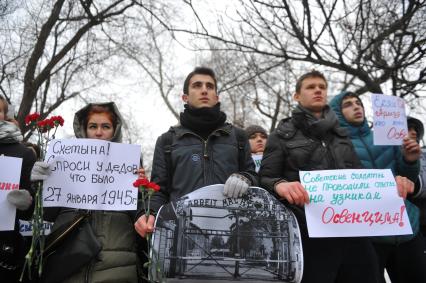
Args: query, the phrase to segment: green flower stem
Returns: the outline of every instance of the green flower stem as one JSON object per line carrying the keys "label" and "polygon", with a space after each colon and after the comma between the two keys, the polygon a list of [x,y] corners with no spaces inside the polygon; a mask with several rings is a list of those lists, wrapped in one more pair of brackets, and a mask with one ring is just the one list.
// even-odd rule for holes
{"label": "green flower stem", "polygon": [[40,180],[36,185],[35,203],[34,212],[32,217],[32,221],[33,235],[30,248],[25,258],[24,266],[20,278],[22,282],[25,271],[27,270],[29,279],[31,279],[32,269],[34,263],[37,267],[38,275],[40,276],[42,271],[43,261],[44,239],[45,241],[44,234],[43,215],[42,196],[42,192],[43,184]]}
{"label": "green flower stem", "polygon": [[148,189],[148,201],[146,213],[146,216],[149,217],[150,213],[150,201],[151,197],[154,192],[152,189]]}
{"label": "green flower stem", "polygon": [[145,190],[143,186],[140,186],[139,189],[142,195],[142,199],[143,209],[145,210],[145,214],[146,216],[146,211],[145,196]]}
{"label": "green flower stem", "polygon": [[[28,271],[28,278],[31,279],[34,264],[37,268],[37,272],[40,277],[43,269],[43,253],[45,245],[45,231],[43,223],[43,182],[39,180],[36,184],[36,192],[34,201],[35,205],[34,210],[32,218],[32,225],[33,235],[30,248],[25,258],[24,266],[20,277],[20,281],[22,281],[26,270]],[[37,143],[40,148],[40,159],[44,160],[50,138],[55,136],[58,126],[59,125],[55,125],[53,134],[50,137],[50,129],[44,136],[43,133],[36,126],[36,122],[31,126],[37,128],[33,128],[33,130],[37,130],[38,139]]]}
{"label": "green flower stem", "polygon": [[[150,214],[150,203],[151,197],[155,191],[154,190],[149,188],[145,188],[144,186],[140,186],[139,189],[141,191],[143,203],[143,209],[145,210],[145,214],[147,221],[148,221]],[[154,252],[151,247],[151,240],[152,234],[148,232],[145,236],[145,238],[147,242],[147,253],[148,261],[145,266],[148,268],[148,279],[149,283],[154,281],[151,281],[154,277],[152,265],[152,256]],[[160,272],[156,271],[157,275]],[[147,200],[144,198],[147,197]],[[157,267],[156,270],[158,269]]]}
{"label": "green flower stem", "polygon": [[[33,235],[30,248],[26,256],[22,272],[19,280],[22,281],[25,273],[27,270],[29,279],[31,279],[33,267],[35,266],[39,276],[41,275],[43,267],[43,253],[45,245],[45,232],[43,222],[43,182],[41,180],[35,184],[36,192],[34,202],[34,210],[31,222],[32,224]],[[58,128],[60,126],[60,122],[55,122],[53,127],[48,126],[40,128],[37,122],[39,118],[39,114],[36,118],[32,117],[28,125],[31,129],[31,131],[37,133],[37,144],[40,149],[40,160],[44,160],[48,145],[51,139],[54,139]],[[53,130],[53,134],[51,135],[51,130]]]}

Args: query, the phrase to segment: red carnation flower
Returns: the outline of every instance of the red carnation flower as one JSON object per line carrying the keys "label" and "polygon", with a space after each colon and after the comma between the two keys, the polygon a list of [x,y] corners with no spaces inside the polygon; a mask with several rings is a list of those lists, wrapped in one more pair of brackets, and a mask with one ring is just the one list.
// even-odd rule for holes
{"label": "red carnation flower", "polygon": [[148,179],[144,178],[140,179],[137,179],[133,184],[133,186],[139,188],[141,186],[145,187],[146,186],[150,183]]}
{"label": "red carnation flower", "polygon": [[148,188],[154,190],[154,191],[158,191],[160,190],[160,186],[154,182],[149,182],[149,184],[147,186]]}
{"label": "red carnation flower", "polygon": [[60,116],[52,116],[51,119],[56,127],[60,125],[61,126],[63,126],[64,122],[64,119]]}
{"label": "red carnation flower", "polygon": [[55,127],[55,125],[54,120],[50,118],[51,119],[47,119],[45,120],[46,122],[46,126],[48,130],[49,130]]}
{"label": "red carnation flower", "polygon": [[55,127],[54,121],[50,119],[47,119],[37,122],[37,126],[38,128],[41,133],[44,133]]}
{"label": "red carnation flower", "polygon": [[39,113],[34,113],[27,115],[25,118],[25,124],[28,125],[29,125],[36,122],[39,119],[40,115]]}
{"label": "red carnation flower", "polygon": [[152,191],[156,192],[160,190],[160,186],[154,182],[149,182],[149,180],[145,178],[141,179],[137,179],[133,184],[133,186],[142,189],[147,189],[148,191]]}
{"label": "red carnation flower", "polygon": [[41,133],[44,133],[48,131],[48,121],[46,120],[41,120],[43,121],[38,121],[37,123],[37,127]]}

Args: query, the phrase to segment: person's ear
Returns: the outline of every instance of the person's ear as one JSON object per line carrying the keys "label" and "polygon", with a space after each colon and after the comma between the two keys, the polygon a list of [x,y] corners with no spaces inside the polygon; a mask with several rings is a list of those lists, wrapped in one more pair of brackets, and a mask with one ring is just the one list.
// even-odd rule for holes
{"label": "person's ear", "polygon": [[298,102],[299,102],[300,94],[297,92],[296,91],[293,95],[294,100]]}
{"label": "person's ear", "polygon": [[188,101],[188,95],[184,94],[183,93],[182,98],[183,102],[187,103]]}

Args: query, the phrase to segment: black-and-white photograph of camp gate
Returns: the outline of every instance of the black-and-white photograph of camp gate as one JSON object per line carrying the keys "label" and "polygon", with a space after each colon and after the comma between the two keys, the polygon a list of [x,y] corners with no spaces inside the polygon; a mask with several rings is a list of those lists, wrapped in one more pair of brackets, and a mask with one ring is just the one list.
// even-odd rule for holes
{"label": "black-and-white photograph of camp gate", "polygon": [[[209,279],[209,282],[240,280],[251,282],[279,281],[284,282],[300,282],[303,270],[303,256],[299,228],[294,214],[263,188],[251,187],[247,195],[237,199],[223,197],[223,185],[213,185],[201,188],[177,200],[162,207],[157,216],[155,230],[152,240],[152,268],[159,268],[163,277],[168,282],[188,282]],[[151,272],[153,282],[159,279],[155,272]]]}

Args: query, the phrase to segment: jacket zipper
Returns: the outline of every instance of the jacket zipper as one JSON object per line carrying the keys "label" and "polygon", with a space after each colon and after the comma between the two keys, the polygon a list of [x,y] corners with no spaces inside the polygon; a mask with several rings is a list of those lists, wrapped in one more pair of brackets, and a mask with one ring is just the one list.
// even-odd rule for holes
{"label": "jacket zipper", "polygon": [[[216,132],[221,130],[220,129],[212,132],[207,138],[208,139],[204,139],[198,135],[192,132],[187,132],[199,138],[203,143],[203,156],[204,160],[203,165],[204,165],[203,172],[203,177],[205,185],[207,183],[207,179],[211,179],[212,178],[207,178],[207,176],[210,177],[210,176],[208,173],[212,171],[207,170],[207,165],[209,158],[207,147],[209,138]],[[229,133],[223,130],[221,131],[223,131],[229,134]]]}
{"label": "jacket zipper", "polygon": [[204,145],[204,149],[203,154],[204,159],[208,159],[209,158],[207,150],[207,140],[203,140]]}
{"label": "jacket zipper", "polygon": [[209,157],[207,149],[207,144],[208,138],[207,136],[207,140],[203,140],[204,146],[203,152],[203,156],[204,160],[203,165],[204,168],[203,169],[204,173],[203,174],[204,184],[207,184],[207,179],[209,179],[207,175],[208,174],[207,165]]}
{"label": "jacket zipper", "polygon": [[329,150],[327,145],[325,141],[324,140],[320,140],[321,143],[324,148],[325,148],[326,152],[327,159],[331,169],[332,168],[338,169],[336,168],[335,159],[333,155],[333,152]]}
{"label": "jacket zipper", "polygon": [[211,136],[217,132],[221,131],[225,132],[229,134],[229,133],[224,130],[220,129],[217,129],[208,135],[206,140],[202,139],[204,142],[204,154],[203,152],[204,158],[205,172],[204,176],[206,177],[205,180],[205,184],[207,184],[207,180],[212,180],[213,170],[207,170],[207,164],[211,159],[209,155],[208,154],[208,142]]}
{"label": "jacket zipper", "polygon": [[202,171],[203,169],[203,179],[205,185],[207,182],[206,177],[208,172],[206,168],[207,168],[206,164],[209,157],[207,149],[207,142],[210,135],[207,138],[207,140],[204,139],[200,136],[192,132],[187,132],[192,135],[193,135],[199,139],[203,144],[203,151],[202,153],[204,161],[203,162],[202,167],[203,165]]}

